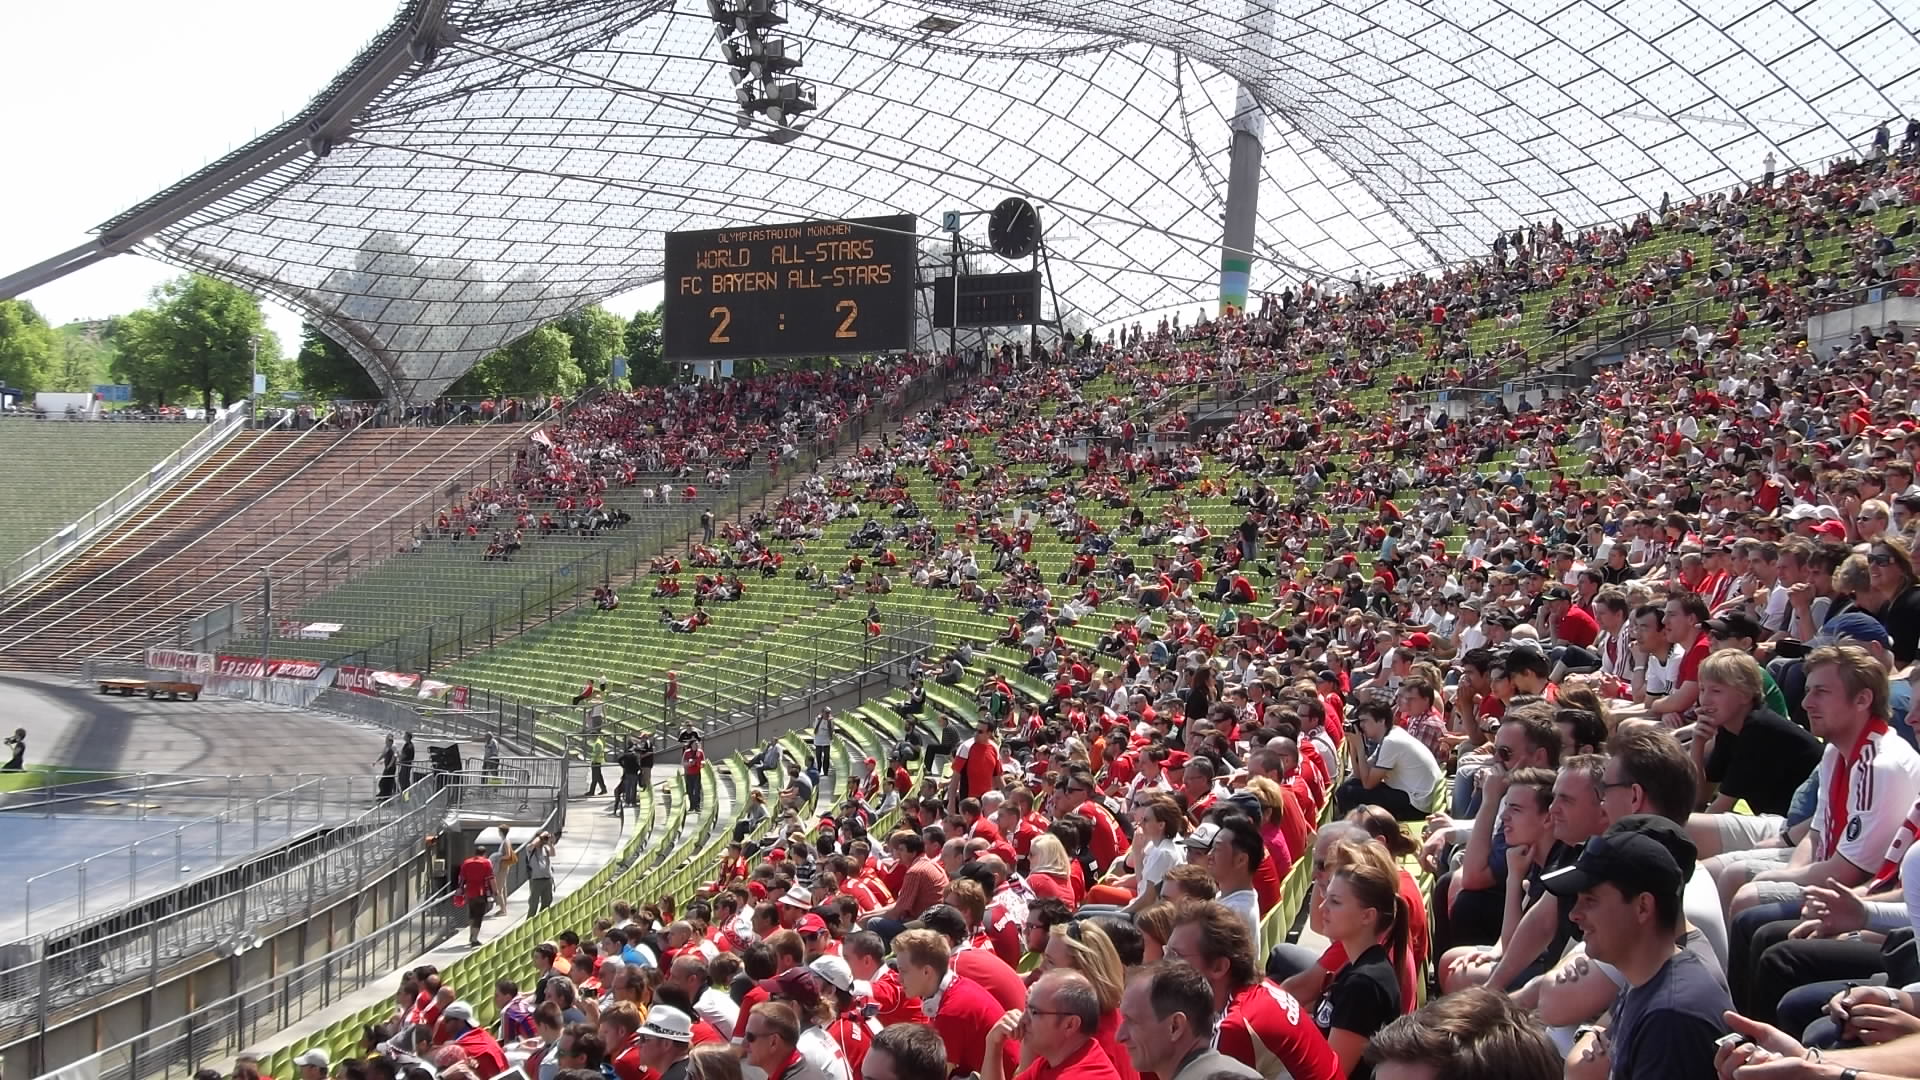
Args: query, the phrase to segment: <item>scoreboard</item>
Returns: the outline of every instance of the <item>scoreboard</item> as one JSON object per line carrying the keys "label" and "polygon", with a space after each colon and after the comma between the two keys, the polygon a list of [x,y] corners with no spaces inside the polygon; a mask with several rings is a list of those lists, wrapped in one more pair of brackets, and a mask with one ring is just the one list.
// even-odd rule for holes
{"label": "scoreboard", "polygon": [[916,252],[914,215],[802,222],[667,234],[665,242],[663,356],[670,361],[687,361],[829,355],[908,350],[913,336]]}

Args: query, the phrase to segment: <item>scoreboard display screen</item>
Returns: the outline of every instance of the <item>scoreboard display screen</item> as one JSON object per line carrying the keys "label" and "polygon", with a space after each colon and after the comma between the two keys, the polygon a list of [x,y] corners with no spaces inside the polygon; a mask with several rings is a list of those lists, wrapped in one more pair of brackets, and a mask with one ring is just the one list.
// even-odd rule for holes
{"label": "scoreboard display screen", "polygon": [[907,350],[911,345],[914,318],[915,218],[911,214],[876,218],[815,221],[672,233],[665,240],[663,355],[673,361],[816,356]]}

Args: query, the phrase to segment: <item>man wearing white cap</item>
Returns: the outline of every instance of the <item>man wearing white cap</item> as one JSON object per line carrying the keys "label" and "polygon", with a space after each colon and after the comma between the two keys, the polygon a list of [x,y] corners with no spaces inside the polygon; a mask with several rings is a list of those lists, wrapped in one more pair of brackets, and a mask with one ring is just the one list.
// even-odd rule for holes
{"label": "man wearing white cap", "polygon": [[856,979],[847,961],[840,956],[824,955],[812,960],[807,969],[821,984],[831,1003],[834,1017],[827,1030],[846,1058],[850,1072],[856,1076],[861,1074],[863,1060],[883,1025],[865,1011],[871,992],[869,985]]}
{"label": "man wearing white cap", "polygon": [[661,1080],[685,1080],[689,1067],[688,1059],[692,1035],[692,1021],[684,1011],[668,1006],[653,1006],[648,1012],[644,1023],[637,1033],[640,1064]]}
{"label": "man wearing white cap", "polygon": [[488,1080],[507,1069],[506,1053],[488,1029],[475,1025],[473,1005],[465,1001],[455,1001],[447,1006],[441,1015],[451,1042],[465,1051],[471,1060],[470,1064],[479,1080]]}
{"label": "man wearing white cap", "polygon": [[330,1064],[328,1052],[323,1047],[314,1047],[297,1056],[293,1062],[298,1071],[298,1080],[326,1080]]}

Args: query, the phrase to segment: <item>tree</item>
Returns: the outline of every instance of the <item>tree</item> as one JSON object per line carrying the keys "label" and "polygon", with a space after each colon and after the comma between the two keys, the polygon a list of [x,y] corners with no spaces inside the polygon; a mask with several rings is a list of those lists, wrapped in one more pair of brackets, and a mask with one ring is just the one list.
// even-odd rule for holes
{"label": "tree", "polygon": [[158,285],[151,296],[152,305],[128,314],[113,335],[118,346],[112,373],[132,385],[139,400],[162,404],[178,393],[197,390],[204,408],[212,412],[216,392],[225,403],[240,400],[251,392],[248,380],[254,365],[254,340],[258,340],[259,369],[270,374],[279,365],[279,340],[265,326],[257,299],[238,287],[200,275],[186,275]]}
{"label": "tree", "polygon": [[97,385],[108,379],[114,350],[111,341],[112,323],[70,323],[54,330],[56,347],[51,373],[49,388],[63,392],[89,392]]}
{"label": "tree", "polygon": [[0,300],[0,384],[31,393],[46,388],[51,381],[57,349],[55,334],[47,322],[30,303],[18,300]]}
{"label": "tree", "polygon": [[579,391],[586,381],[572,354],[572,339],[553,324],[539,328],[505,348],[492,352],[448,389],[448,394],[453,397],[562,395],[569,396]]}
{"label": "tree", "polygon": [[663,343],[662,328],[663,316],[662,305],[653,309],[637,311],[627,326],[623,336],[623,343],[628,362],[629,381],[632,386],[665,386],[676,380],[677,366],[666,363],[662,357]]}
{"label": "tree", "polygon": [[572,358],[584,377],[585,385],[605,383],[611,377],[613,357],[621,351],[626,325],[620,318],[595,304],[586,307],[552,324],[569,338]]}
{"label": "tree", "polygon": [[294,360],[295,376],[298,386],[314,398],[324,400],[368,400],[383,397],[376,381],[353,355],[312,324],[303,324],[300,349]]}

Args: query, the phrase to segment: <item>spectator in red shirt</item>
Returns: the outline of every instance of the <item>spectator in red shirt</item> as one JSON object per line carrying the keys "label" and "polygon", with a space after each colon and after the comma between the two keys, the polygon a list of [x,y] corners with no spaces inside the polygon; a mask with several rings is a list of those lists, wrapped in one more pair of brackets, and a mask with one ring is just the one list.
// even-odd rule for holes
{"label": "spectator in red shirt", "polygon": [[949,943],[951,969],[986,989],[1004,1009],[1017,1009],[1024,1006],[1028,986],[1017,971],[989,948],[975,947],[968,926],[968,909],[977,905],[984,909],[983,895],[976,883],[962,879],[951,882],[947,890],[949,900],[960,902],[935,905],[920,918],[923,925],[942,934]]}
{"label": "spectator in red shirt", "polygon": [[994,721],[984,715],[977,725],[975,736],[960,744],[956,750],[953,765],[953,782],[950,795],[953,805],[966,798],[978,799],[997,787],[1001,780],[1001,766]]}
{"label": "spectator in red shirt", "polygon": [[884,1026],[899,1024],[923,1024],[927,1021],[920,1000],[905,993],[897,970],[886,964],[886,946],[876,933],[862,930],[848,935],[842,944],[842,954],[855,978],[866,986],[867,1000],[877,1007],[876,1019]]}
{"label": "spectator in red shirt", "polygon": [[1546,593],[1547,624],[1551,635],[1563,643],[1583,648],[1590,648],[1599,635],[1599,626],[1593,615],[1586,610],[1574,604],[1571,592],[1563,586],[1555,586]]}
{"label": "spectator in red shirt", "polygon": [[[950,968],[950,951],[944,936],[930,929],[903,931],[892,943],[904,991],[922,999],[924,1011],[945,1045],[951,1077],[983,1071],[988,1055],[988,1040],[996,1025],[1008,1014],[984,988]],[[996,1064],[1002,1077],[1013,1075],[1019,1056],[1018,1040],[1004,1033],[996,1043]]]}
{"label": "spectator in red shirt", "polygon": [[1128,849],[1129,843],[1112,813],[1096,799],[1097,789],[1091,773],[1077,769],[1069,774],[1060,797],[1060,812],[1076,814],[1088,820],[1092,826],[1090,846],[1098,870],[1103,871]]}
{"label": "spectator in red shirt", "polygon": [[479,935],[482,923],[490,908],[495,889],[493,864],[486,854],[476,849],[459,867],[461,897],[467,914],[469,930],[469,946],[476,947],[480,944]]}
{"label": "spectator in red shirt", "polygon": [[645,1080],[646,1070],[641,1062],[637,1034],[641,1025],[641,1017],[637,1007],[632,1002],[618,1001],[602,1010],[598,1026],[601,1039],[606,1048],[606,1059],[617,1080]]}
{"label": "spectator in red shirt", "polygon": [[882,911],[867,917],[864,924],[887,940],[904,929],[904,924],[939,901],[947,883],[947,875],[939,860],[926,856],[925,839],[918,833],[901,829],[889,838],[888,847],[896,861],[905,868],[894,902]]}
{"label": "spectator in red shirt", "polygon": [[1269,1076],[1279,1075],[1273,1065],[1295,1080],[1340,1080],[1339,1060],[1303,1005],[1275,982],[1261,978],[1254,956],[1254,937],[1240,916],[1218,902],[1206,901],[1182,906],[1165,948],[1166,957],[1188,963],[1206,977],[1213,989],[1215,1006],[1221,1013],[1217,1041],[1219,1051]]}
{"label": "spectator in red shirt", "polygon": [[1085,976],[1075,971],[1056,970],[1046,973],[1032,987],[1025,1012],[1013,1011],[996,1024],[988,1038],[987,1067],[982,1070],[981,1080],[1008,1080],[994,1064],[996,1048],[1013,1037],[1015,1030],[1022,1032],[1033,1060],[1014,1080],[1119,1080],[1120,1074],[1094,1035],[1101,1010],[1094,988]]}
{"label": "spectator in red shirt", "polygon": [[702,771],[706,758],[698,737],[688,738],[683,737],[685,743],[683,751],[683,766],[688,810],[693,813],[697,813],[701,810],[703,790],[703,776]]}

